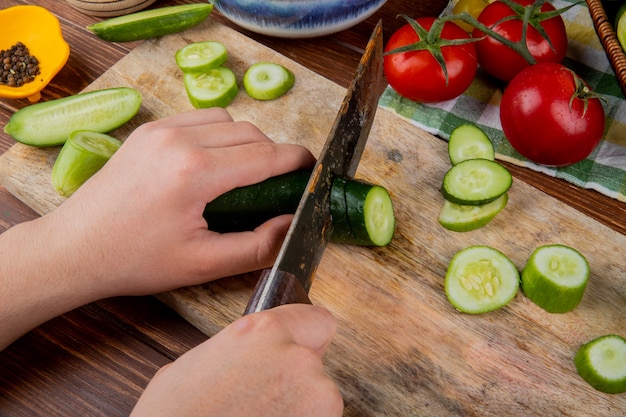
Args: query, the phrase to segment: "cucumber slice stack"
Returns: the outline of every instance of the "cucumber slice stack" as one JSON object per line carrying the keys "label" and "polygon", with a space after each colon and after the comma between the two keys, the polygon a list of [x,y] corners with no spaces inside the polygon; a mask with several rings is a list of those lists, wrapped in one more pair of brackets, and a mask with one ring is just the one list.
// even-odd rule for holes
{"label": "cucumber slice stack", "polygon": [[596,389],[603,392],[613,394],[617,394],[626,392],[626,339],[617,335],[606,335],[597,338],[581,346],[575,355],[574,362],[578,373],[584,380]]}
{"label": "cucumber slice stack", "polygon": [[465,232],[477,229],[486,225],[505,207],[508,201],[507,191],[512,186],[512,177],[507,169],[495,161],[495,151],[487,135],[477,126],[470,124],[462,124],[452,131],[448,144],[448,153],[452,166],[447,172],[444,177],[441,191],[446,201],[443,206],[438,220],[443,227],[456,232]]}
{"label": "cucumber slice stack", "polygon": [[586,288],[589,277],[589,264],[583,255],[575,249],[564,245],[554,244],[539,247],[533,252],[521,274],[521,288],[525,295],[538,306],[551,313],[563,313],[571,311],[580,303]]}

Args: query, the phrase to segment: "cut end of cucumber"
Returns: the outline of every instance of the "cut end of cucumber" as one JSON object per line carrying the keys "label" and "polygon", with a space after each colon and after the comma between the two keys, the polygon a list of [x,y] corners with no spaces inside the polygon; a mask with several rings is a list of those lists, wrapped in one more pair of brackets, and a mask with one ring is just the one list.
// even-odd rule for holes
{"label": "cut end of cucumber", "polygon": [[622,393],[626,392],[626,339],[617,335],[606,335],[595,339],[581,346],[575,356],[574,360],[577,371],[582,378],[593,387],[602,392],[614,394]]}
{"label": "cut end of cucumber", "polygon": [[495,160],[495,152],[492,143],[484,131],[477,126],[472,124],[462,124],[455,128],[451,134],[448,143],[448,152],[451,163],[455,165],[466,160],[475,159],[482,159]]}
{"label": "cut end of cucumber", "polygon": [[365,226],[369,238],[373,246],[387,246],[391,241],[395,231],[395,218],[393,204],[390,195],[384,187],[380,186],[374,186],[367,195],[364,205],[364,212]]}
{"label": "cut end of cucumber", "polygon": [[452,259],[449,265],[444,282],[446,295],[453,306],[461,312],[472,314],[479,314],[495,310],[504,306],[515,297],[519,286],[519,273],[516,267],[506,256],[496,249],[486,246],[472,246],[458,252]]}
{"label": "cut end of cucumber", "polygon": [[508,201],[508,193],[505,193],[497,199],[484,205],[461,205],[445,201],[439,216],[438,220],[441,225],[449,230],[457,232],[465,232],[474,230],[482,227],[488,224],[498,213],[504,209]]}
{"label": "cut end of cucumber", "polygon": [[571,311],[578,306],[584,294],[589,277],[589,264],[581,253],[570,247],[563,245],[545,245],[536,249],[529,259],[521,274],[521,288],[525,295],[538,306],[551,313],[563,313]]}

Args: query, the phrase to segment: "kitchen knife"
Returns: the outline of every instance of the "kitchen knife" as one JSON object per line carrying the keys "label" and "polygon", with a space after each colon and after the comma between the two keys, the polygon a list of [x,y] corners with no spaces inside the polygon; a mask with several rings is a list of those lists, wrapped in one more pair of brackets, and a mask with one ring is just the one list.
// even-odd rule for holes
{"label": "kitchen knife", "polygon": [[330,196],[333,179],[337,176],[352,177],[355,173],[373,123],[383,85],[383,54],[382,25],[380,21],[374,30],[324,146],[314,168],[277,258],[272,268],[263,271],[244,314],[262,311],[279,305],[293,303],[310,303],[308,294],[315,272],[332,233],[332,223],[330,211]]}

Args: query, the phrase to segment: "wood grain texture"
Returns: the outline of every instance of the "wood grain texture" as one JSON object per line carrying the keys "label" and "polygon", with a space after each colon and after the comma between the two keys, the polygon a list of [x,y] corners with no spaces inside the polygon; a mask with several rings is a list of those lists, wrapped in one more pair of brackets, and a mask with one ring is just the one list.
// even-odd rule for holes
{"label": "wood grain texture", "polygon": [[[402,416],[407,415],[452,416],[617,416],[626,411],[626,395],[605,395],[594,390],[576,375],[572,357],[580,344],[605,333],[624,334],[626,327],[626,260],[622,255],[626,237],[517,179],[513,184],[508,207],[485,228],[462,234],[446,231],[436,221],[443,200],[438,190],[448,164],[445,143],[380,108],[357,177],[385,185],[393,195],[398,225],[396,235],[390,247],[372,249],[330,245],[324,255],[310,294],[314,303],[328,307],[339,320],[339,332],[326,358],[329,372],[339,381],[346,403],[345,416]],[[315,154],[319,153],[345,89],[293,61],[211,19],[203,25],[186,33],[143,43],[94,82],[88,89],[125,85],[139,89],[145,99],[138,117],[113,134],[123,140],[137,124],[190,109],[181,78],[172,58],[176,50],[190,41],[220,39],[230,51],[229,64],[240,78],[249,64],[265,59],[287,64],[296,74],[296,87],[280,101],[257,103],[241,92],[229,110],[235,119],[252,121],[277,142],[296,142],[308,146]],[[520,269],[537,245],[560,242],[577,248],[588,258],[592,271],[589,286],[580,306],[573,312],[557,316],[542,311],[520,293],[505,309],[474,317],[456,312],[444,297],[443,280],[448,262],[455,252],[470,245],[486,244],[505,252]],[[162,300],[204,333],[210,336],[242,314],[258,275],[254,273],[159,295]],[[42,215],[63,202],[50,187],[49,174],[57,149],[36,149],[16,144],[0,158],[0,183]]]}

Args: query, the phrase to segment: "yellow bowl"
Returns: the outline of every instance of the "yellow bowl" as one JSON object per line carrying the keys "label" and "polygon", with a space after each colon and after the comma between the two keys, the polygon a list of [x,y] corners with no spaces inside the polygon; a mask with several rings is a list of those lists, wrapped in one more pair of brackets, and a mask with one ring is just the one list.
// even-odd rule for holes
{"label": "yellow bowl", "polygon": [[34,80],[19,87],[11,87],[4,85],[0,85],[0,97],[13,98],[27,98],[32,102],[38,101],[41,97],[41,91],[63,67],[69,58],[70,49],[63,37],[59,21],[53,14],[43,7],[30,5],[19,5],[0,10],[0,50],[9,49],[18,42],[22,42],[29,50],[30,54],[38,59],[40,67],[40,73]]}

